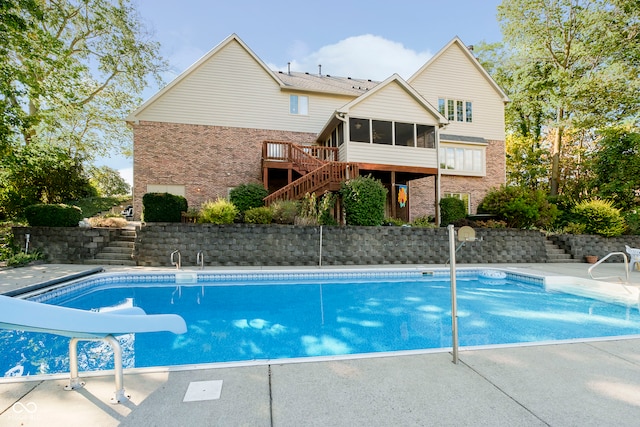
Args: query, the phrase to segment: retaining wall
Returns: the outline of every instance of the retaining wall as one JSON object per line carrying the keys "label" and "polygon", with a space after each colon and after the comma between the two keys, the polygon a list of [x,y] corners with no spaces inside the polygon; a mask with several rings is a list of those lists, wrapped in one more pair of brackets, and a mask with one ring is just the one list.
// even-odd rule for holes
{"label": "retaining wall", "polygon": [[[320,264],[327,266],[405,264],[444,264],[449,257],[447,228],[432,229],[405,227],[322,227],[322,246],[320,227],[300,226],[235,224],[229,225],[164,223],[151,223],[138,228],[133,257],[139,266],[170,266],[170,253],[179,249],[183,266],[196,266],[198,252],[203,252],[205,266],[316,266]],[[111,241],[117,239],[121,230],[102,228],[15,227],[13,231],[16,243],[24,248],[26,233],[30,234],[30,247],[45,254],[49,263],[79,263],[92,258]],[[456,257],[458,263],[547,263],[545,235],[539,231],[508,229],[476,229],[478,241],[465,243],[459,250]],[[584,261],[584,255],[596,255],[601,258],[611,252],[624,252],[625,246],[640,247],[640,236],[624,236],[612,238],[587,235],[556,235],[549,238],[577,260]],[[622,262],[620,256],[609,259],[614,262]]]}

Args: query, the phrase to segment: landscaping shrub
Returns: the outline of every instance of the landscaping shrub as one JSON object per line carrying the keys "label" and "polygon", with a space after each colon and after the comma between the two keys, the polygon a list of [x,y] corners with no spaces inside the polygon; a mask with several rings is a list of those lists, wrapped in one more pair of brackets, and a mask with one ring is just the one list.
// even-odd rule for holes
{"label": "landscaping shrub", "polygon": [[215,201],[208,201],[202,204],[199,220],[201,223],[224,224],[232,224],[238,214],[238,210],[232,202],[219,198]]}
{"label": "landscaping shrub", "polygon": [[626,233],[633,235],[640,235],[640,214],[635,210],[630,211],[624,214],[625,224],[626,222],[627,228]]}
{"label": "landscaping shrub", "polygon": [[622,235],[625,230],[625,223],[620,210],[614,207],[612,202],[598,199],[580,202],[574,207],[573,212],[576,219],[576,223],[584,226],[584,232],[587,234],[595,234],[610,237]]}
{"label": "landscaping shrub", "polygon": [[301,201],[299,210],[299,214],[295,219],[295,224],[300,225],[337,225],[337,221],[333,218],[331,213],[336,201],[336,196],[331,193],[327,192],[318,198],[315,193],[309,194],[308,192]]}
{"label": "landscaping shrub", "polygon": [[273,214],[270,208],[262,206],[264,207],[251,208],[244,213],[244,222],[251,224],[270,224],[273,219]]}
{"label": "landscaping shrub", "polygon": [[277,201],[271,204],[271,209],[273,216],[273,222],[280,224],[295,224],[295,219],[298,214],[300,207],[298,202],[290,200],[280,200],[282,201]]}
{"label": "landscaping shrub", "polygon": [[120,216],[100,216],[98,217],[92,217],[88,219],[89,224],[93,227],[114,228],[122,228],[126,227],[127,223],[126,219]]}
{"label": "landscaping shrub", "polygon": [[250,209],[264,206],[264,199],[268,194],[268,192],[261,184],[253,183],[243,184],[231,190],[229,194],[229,199],[241,214]]}
{"label": "landscaping shrub", "polygon": [[440,225],[444,227],[450,224],[452,224],[461,219],[466,218],[467,214],[465,203],[461,200],[457,198],[451,197],[445,197],[440,200],[439,205],[440,205],[441,219]]}
{"label": "landscaping shrub", "polygon": [[61,204],[36,204],[25,207],[24,214],[29,226],[67,227],[77,227],[82,218],[82,210],[76,206],[72,206]]}
{"label": "landscaping shrub", "polygon": [[414,219],[412,223],[411,223],[413,227],[432,228],[436,227],[435,226],[434,218],[432,216],[428,215],[423,215],[425,216],[418,217]]}
{"label": "landscaping shrub", "polygon": [[384,220],[384,213],[387,191],[381,182],[370,176],[360,177],[343,182],[340,191],[346,216],[347,225],[374,226],[378,226],[382,224]]}
{"label": "landscaping shrub", "polygon": [[540,190],[533,190],[525,187],[507,186],[502,186],[498,189],[491,190],[484,198],[478,209],[478,213],[488,213],[496,215],[498,219],[506,222],[508,227],[513,228],[529,228],[534,227],[546,228],[552,225],[558,215],[558,210],[556,206],[548,202],[545,193]]}
{"label": "landscaping shrub", "polygon": [[402,219],[394,218],[385,218],[384,221],[384,225],[391,226],[402,226],[406,224]]}
{"label": "landscaping shrub", "polygon": [[186,199],[182,196],[165,193],[146,193],[143,197],[143,207],[142,220],[146,222],[181,222],[181,213],[188,211],[188,204]]}

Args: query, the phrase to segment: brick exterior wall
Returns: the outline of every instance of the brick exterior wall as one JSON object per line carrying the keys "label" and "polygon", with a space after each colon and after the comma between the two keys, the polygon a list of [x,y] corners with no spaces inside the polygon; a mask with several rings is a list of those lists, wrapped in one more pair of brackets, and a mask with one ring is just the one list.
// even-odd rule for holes
{"label": "brick exterior wall", "polygon": [[[147,191],[147,185],[184,185],[189,207],[197,208],[205,201],[227,196],[230,188],[252,182],[262,183],[261,158],[263,140],[289,141],[302,144],[315,142],[316,134],[308,133],[198,125],[142,121],[134,126],[134,182],[133,193],[134,219],[139,220],[142,212],[142,197]],[[489,189],[504,183],[506,174],[504,141],[488,141],[486,152],[486,177],[452,176],[442,175],[441,192],[470,193],[473,214]],[[410,182],[410,220],[428,214],[435,215],[435,179],[431,177]]]}
{"label": "brick exterior wall", "polygon": [[[441,175],[441,193],[470,193],[471,212],[476,213],[479,205],[489,190],[505,183],[506,177],[506,156],[505,141],[489,140],[486,150],[486,177],[480,177]],[[435,215],[435,178],[431,177],[410,182],[410,210],[411,220],[424,215]]]}
{"label": "brick exterior wall", "polygon": [[263,140],[270,140],[294,142],[301,144],[315,141],[316,134],[295,132],[170,123],[152,122],[141,121],[133,126],[134,134],[134,180],[133,193],[134,219],[139,220],[142,209],[142,198],[147,191],[147,185],[184,185],[189,206],[197,208],[205,201],[227,196],[229,189],[239,185],[253,182],[262,183],[261,158]]}

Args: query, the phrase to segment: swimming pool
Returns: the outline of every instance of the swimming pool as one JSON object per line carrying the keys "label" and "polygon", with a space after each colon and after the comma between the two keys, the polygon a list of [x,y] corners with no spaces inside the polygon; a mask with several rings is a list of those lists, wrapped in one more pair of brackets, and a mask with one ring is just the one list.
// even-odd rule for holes
{"label": "swimming pool", "polygon": [[[149,333],[120,336],[125,368],[300,358],[409,351],[441,351],[451,347],[451,316],[449,270],[402,269],[376,270],[316,270],[237,272],[171,272],[138,274],[124,273],[102,274],[32,297],[35,301],[84,309],[133,305],[144,309],[148,314],[175,313],[184,317],[188,326],[187,334]],[[640,314],[632,296],[624,303],[614,303],[556,291],[561,285],[548,286],[542,278],[491,269],[458,269],[457,279],[459,343],[462,347],[592,338],[640,334]],[[45,334],[0,330],[0,370],[5,376],[68,372],[68,338]],[[80,370],[112,369],[112,354],[103,343],[90,342],[79,345]]]}

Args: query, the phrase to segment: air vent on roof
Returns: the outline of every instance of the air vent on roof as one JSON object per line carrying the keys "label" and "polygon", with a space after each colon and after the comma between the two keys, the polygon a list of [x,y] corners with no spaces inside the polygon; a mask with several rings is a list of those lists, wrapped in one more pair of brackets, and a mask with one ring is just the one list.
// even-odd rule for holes
{"label": "air vent on roof", "polygon": [[370,82],[373,80],[369,79],[366,81]]}
{"label": "air vent on roof", "polygon": [[351,80],[351,77],[347,77],[347,79]]}
{"label": "air vent on roof", "polygon": [[306,75],[309,75],[309,72],[305,72]]}

